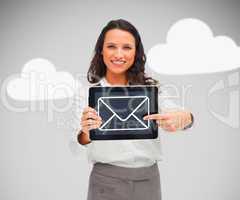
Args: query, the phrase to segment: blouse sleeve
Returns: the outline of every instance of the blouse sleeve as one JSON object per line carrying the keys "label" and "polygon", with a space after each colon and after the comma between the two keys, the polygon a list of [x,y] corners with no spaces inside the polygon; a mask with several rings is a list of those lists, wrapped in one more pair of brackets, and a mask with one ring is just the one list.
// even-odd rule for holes
{"label": "blouse sleeve", "polygon": [[[174,111],[179,111],[184,110],[184,107],[183,107],[179,105],[174,102],[174,98],[176,98],[176,96],[170,95],[166,88],[164,88],[164,84],[163,86],[159,87],[158,104],[159,102],[159,112],[162,113]],[[194,117],[192,113],[191,114],[191,123],[185,127],[184,127],[183,131],[184,130],[191,128],[194,122]]]}
{"label": "blouse sleeve", "polygon": [[[72,123],[74,137],[77,141],[78,137],[78,136],[82,128],[80,123],[81,121],[82,113],[84,109],[84,108],[88,106],[88,86],[85,86],[78,84],[73,100],[73,102]],[[88,145],[81,145],[85,147]],[[80,145],[79,142],[78,144]]]}
{"label": "blouse sleeve", "polygon": [[160,88],[159,86],[158,101],[159,109],[160,113],[162,113],[166,111],[172,111],[179,110],[183,110],[183,108],[181,106],[176,104],[173,99],[177,97],[174,96],[169,94],[169,93],[166,88],[163,87],[165,86],[161,86]]}

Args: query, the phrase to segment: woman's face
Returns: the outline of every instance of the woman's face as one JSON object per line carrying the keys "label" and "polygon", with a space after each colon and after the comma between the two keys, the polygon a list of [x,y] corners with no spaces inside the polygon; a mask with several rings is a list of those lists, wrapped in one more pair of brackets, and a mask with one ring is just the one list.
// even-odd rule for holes
{"label": "woman's face", "polygon": [[103,60],[107,68],[107,73],[111,73],[116,75],[125,74],[128,69],[133,65],[135,57],[136,50],[135,45],[135,40],[134,36],[130,33],[129,32],[118,29],[113,29],[108,31],[105,35],[105,36],[102,53],[103,57]]}

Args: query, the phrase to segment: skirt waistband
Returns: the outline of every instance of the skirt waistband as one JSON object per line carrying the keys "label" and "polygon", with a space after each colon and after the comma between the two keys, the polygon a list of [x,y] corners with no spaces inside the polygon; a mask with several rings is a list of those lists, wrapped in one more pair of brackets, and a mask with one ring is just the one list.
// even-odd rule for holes
{"label": "skirt waistband", "polygon": [[156,163],[151,166],[147,167],[133,168],[129,168],[112,165],[103,163],[95,163],[93,167],[92,172],[93,173],[99,174],[107,176],[119,178],[131,180],[144,180],[149,179],[155,176],[157,176],[159,175],[159,171],[157,163]]}

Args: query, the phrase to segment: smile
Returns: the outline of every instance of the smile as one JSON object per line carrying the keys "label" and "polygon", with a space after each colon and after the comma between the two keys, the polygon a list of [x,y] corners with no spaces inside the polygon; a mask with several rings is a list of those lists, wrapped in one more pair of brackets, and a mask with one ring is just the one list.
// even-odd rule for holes
{"label": "smile", "polygon": [[126,63],[126,61],[111,61],[113,64],[118,65],[122,65]]}

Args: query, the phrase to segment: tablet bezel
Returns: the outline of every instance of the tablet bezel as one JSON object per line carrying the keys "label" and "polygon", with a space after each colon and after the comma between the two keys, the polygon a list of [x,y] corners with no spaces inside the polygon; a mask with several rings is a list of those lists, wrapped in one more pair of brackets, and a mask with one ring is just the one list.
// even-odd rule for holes
{"label": "tablet bezel", "polygon": [[[139,90],[147,90],[147,92],[151,93],[155,97],[154,99],[150,98],[150,103],[149,101],[150,109],[150,114],[154,114],[158,113],[158,87],[156,86],[136,85],[138,86],[124,86],[126,87],[121,86],[107,87],[98,86],[94,86],[89,88],[89,92],[88,103],[90,107],[95,108],[97,107],[97,101],[95,98],[95,94],[96,92],[105,93],[110,90],[112,91],[110,92],[118,92],[124,90],[128,92]],[[154,139],[158,137],[158,126],[155,120],[154,120],[152,121],[151,122],[151,134],[149,133],[133,134],[138,130],[128,130],[127,132],[118,130],[118,135],[115,130],[113,135],[113,133],[110,133],[114,131],[108,131],[107,135],[100,135],[98,134],[99,130],[98,129],[94,129],[90,130],[90,139],[93,140],[118,140],[139,139]]]}

